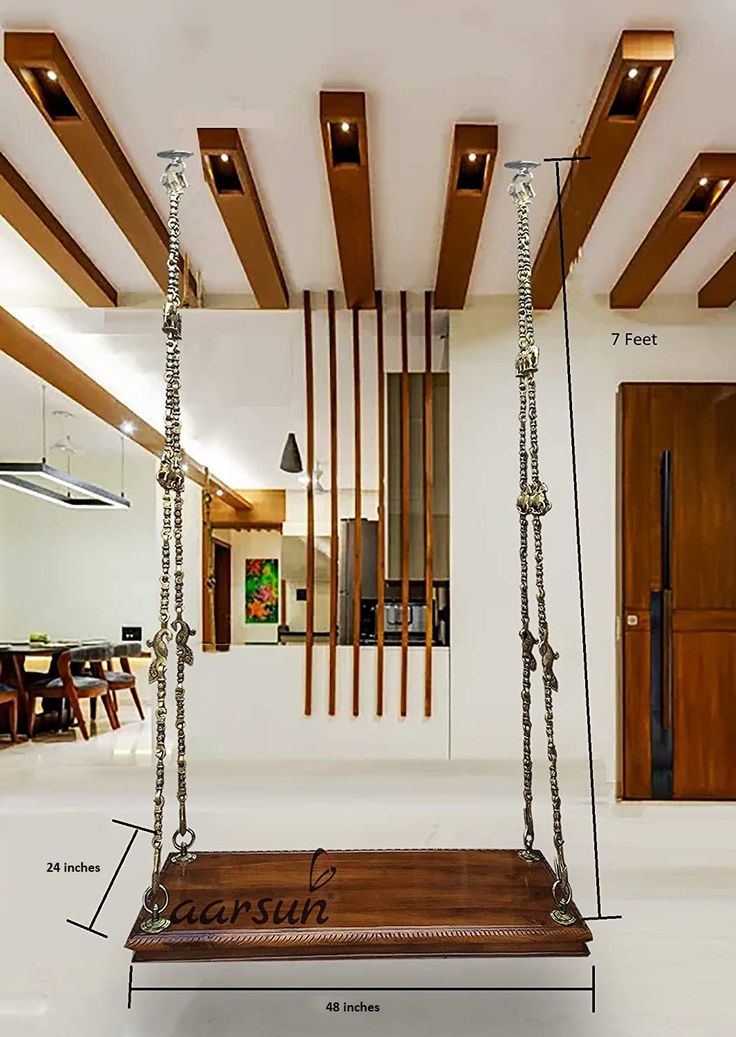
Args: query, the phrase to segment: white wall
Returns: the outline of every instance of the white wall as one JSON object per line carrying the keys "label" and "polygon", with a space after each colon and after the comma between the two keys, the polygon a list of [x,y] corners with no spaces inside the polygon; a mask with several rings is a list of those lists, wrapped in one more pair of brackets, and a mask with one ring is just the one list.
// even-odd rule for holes
{"label": "white wall", "polygon": [[[292,631],[305,631],[307,616],[306,601],[297,601],[296,596],[297,590],[304,587],[304,582],[294,582],[286,581],[286,623]],[[314,585],[314,629],[316,633],[328,633],[330,628],[330,583],[317,581]]]}
{"label": "white wall", "polygon": [[[157,614],[160,544],[154,457],[130,443],[126,463],[126,493],[131,502],[130,510],[76,512],[0,486],[0,638],[27,638],[31,631],[40,631],[59,638],[87,637],[120,640],[122,625],[143,625],[145,637],[151,637]],[[120,475],[115,453],[102,461],[84,453],[75,460],[75,471],[82,477],[118,492]]]}
{"label": "white wall", "polygon": [[352,648],[338,647],[338,716],[327,716],[328,646],[318,645],[314,648],[313,715],[304,716],[304,646],[250,645],[232,647],[228,653],[197,653],[195,665],[187,679],[188,755],[194,759],[277,760],[446,759],[448,754],[449,706],[449,650],[433,650],[434,706],[432,718],[423,717],[424,669],[423,649],[410,649],[407,718],[399,718],[400,649],[392,646],[385,649],[385,716],[375,717],[375,648],[361,648],[361,716],[352,718]]}
{"label": "white wall", "polygon": [[[518,484],[517,437],[518,391],[513,367],[517,350],[515,298],[500,298],[452,315],[450,336],[451,444],[452,696],[452,752],[454,757],[518,757],[520,752],[518,519],[515,504]],[[736,312],[698,311],[693,298],[665,298],[647,304],[639,311],[609,311],[606,299],[584,298],[573,291],[569,300],[592,707],[596,754],[613,776],[615,756],[615,521],[616,389],[621,381],[736,381]],[[559,747],[564,758],[583,758],[586,752],[576,564],[562,319],[559,302],[553,312],[536,314],[536,340],[541,352],[538,392],[541,432],[541,469],[553,506],[544,524],[550,640],[560,656],[556,669],[561,689],[556,699]],[[613,346],[611,332],[629,330],[639,334],[657,333],[658,346],[646,348]],[[539,688],[534,695],[538,756],[545,753]]]}

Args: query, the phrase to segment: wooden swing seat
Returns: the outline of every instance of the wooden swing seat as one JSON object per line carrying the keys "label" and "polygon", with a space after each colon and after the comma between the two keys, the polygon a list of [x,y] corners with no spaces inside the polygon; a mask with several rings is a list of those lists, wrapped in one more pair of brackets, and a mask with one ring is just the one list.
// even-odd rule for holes
{"label": "wooden swing seat", "polygon": [[169,856],[160,878],[170,897],[164,915],[172,921],[169,927],[153,935],[140,929],[148,915],[142,910],[126,943],[136,962],[236,960],[484,956],[587,956],[591,932],[572,904],[571,909],[579,920],[565,927],[551,918],[553,872],[545,858],[530,862],[520,859],[516,850],[475,849],[385,850],[205,852],[188,864],[175,863]]}

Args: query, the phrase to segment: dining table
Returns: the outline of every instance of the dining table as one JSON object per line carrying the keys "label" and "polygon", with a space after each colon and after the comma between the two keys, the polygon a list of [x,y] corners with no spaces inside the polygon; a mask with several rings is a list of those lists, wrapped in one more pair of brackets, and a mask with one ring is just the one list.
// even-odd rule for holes
{"label": "dining table", "polygon": [[[58,659],[65,652],[74,648],[107,643],[105,639],[76,638],[44,641],[0,641],[0,683],[16,687],[19,693],[18,732],[27,734],[29,728],[30,710],[30,699],[27,691],[29,680],[35,677],[47,676],[51,678],[58,676]],[[35,723],[36,732],[63,726],[63,700],[49,699],[42,702],[41,713],[37,715]],[[49,668],[44,672],[26,669],[26,660],[49,658]],[[0,725],[5,725],[5,717],[0,714]],[[4,727],[0,726],[0,733],[4,732]]]}

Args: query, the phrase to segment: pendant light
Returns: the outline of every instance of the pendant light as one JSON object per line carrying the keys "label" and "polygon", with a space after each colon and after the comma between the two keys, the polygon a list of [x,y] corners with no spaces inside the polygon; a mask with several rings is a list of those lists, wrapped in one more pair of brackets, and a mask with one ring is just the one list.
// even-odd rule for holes
{"label": "pendant light", "polygon": [[[86,482],[46,463],[46,386],[42,385],[42,460],[38,462],[0,462],[0,484],[35,497],[75,510],[106,509],[121,509],[130,507],[129,500],[94,484]],[[72,455],[67,451],[68,460]]]}
{"label": "pendant light", "polygon": [[281,470],[290,474],[300,474],[303,470],[303,464],[299,448],[295,434],[291,431],[287,437],[281,458],[280,465]]}

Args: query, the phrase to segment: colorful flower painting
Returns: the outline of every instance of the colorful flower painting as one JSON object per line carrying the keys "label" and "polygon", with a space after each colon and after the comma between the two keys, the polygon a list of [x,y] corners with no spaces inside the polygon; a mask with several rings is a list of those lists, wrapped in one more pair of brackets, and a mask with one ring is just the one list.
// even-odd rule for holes
{"label": "colorful flower painting", "polygon": [[247,624],[279,623],[279,559],[246,559],[245,570],[246,584],[245,607],[245,620]]}

